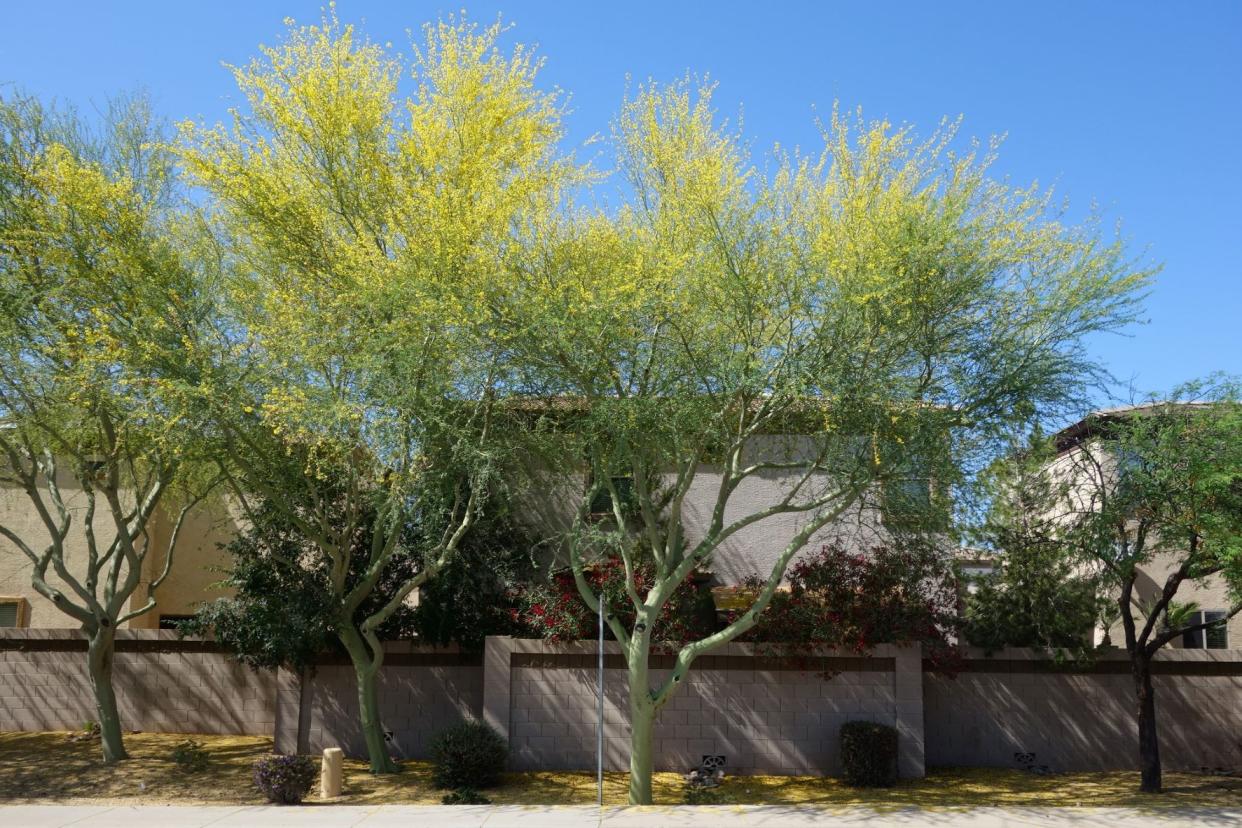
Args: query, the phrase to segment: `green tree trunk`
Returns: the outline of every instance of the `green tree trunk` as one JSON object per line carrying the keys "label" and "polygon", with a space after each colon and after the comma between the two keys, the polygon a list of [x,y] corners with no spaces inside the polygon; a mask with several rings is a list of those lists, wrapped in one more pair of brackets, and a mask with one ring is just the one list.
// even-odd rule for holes
{"label": "green tree trunk", "polygon": [[627,659],[629,684],[631,739],[631,749],[629,779],[629,805],[653,805],[652,777],[653,773],[653,735],[656,711],[650,688],[648,669],[649,649],[645,632],[634,636]]}
{"label": "green tree trunk", "polygon": [[396,773],[399,769],[389,753],[379,712],[378,689],[377,685],[379,670],[382,665],[382,653],[371,654],[361,634],[351,625],[341,624],[339,636],[349,655],[355,671],[359,705],[361,730],[367,747],[371,773],[376,774]]}
{"label": "green tree trunk", "polygon": [[630,707],[631,713],[631,750],[629,780],[629,805],[653,805],[652,777],[653,773],[653,737],[655,710],[650,701],[636,698],[632,694]]}
{"label": "green tree trunk", "polygon": [[100,729],[102,751],[104,762],[110,764],[128,758],[124,745],[116,697],[112,682],[115,633],[113,625],[99,625],[96,630],[89,632],[88,647],[88,671],[95,698],[98,721]]}

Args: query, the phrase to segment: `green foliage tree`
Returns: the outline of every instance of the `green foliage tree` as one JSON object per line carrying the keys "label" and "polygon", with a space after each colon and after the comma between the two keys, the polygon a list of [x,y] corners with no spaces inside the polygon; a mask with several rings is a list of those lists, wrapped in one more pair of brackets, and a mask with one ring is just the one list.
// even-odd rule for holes
{"label": "green foliage tree", "polygon": [[[233,594],[206,604],[178,628],[185,634],[212,635],[240,661],[256,669],[287,668],[299,672],[312,668],[320,654],[340,646],[340,633],[335,624],[341,609],[333,603],[332,561],[288,519],[285,511],[260,500],[254,504],[253,523],[224,547],[231,560],[224,584]],[[520,539],[492,506],[465,535],[454,558],[419,591],[417,605],[401,604],[376,630],[381,642],[416,638],[440,645],[457,644],[469,649],[482,649],[485,637],[513,631],[505,594],[518,574],[530,569]],[[415,551],[425,547],[416,524],[407,521],[391,559],[351,619],[356,626],[377,613],[419,573],[421,563]],[[364,578],[375,515],[365,515],[358,522],[348,555],[347,592]]]}
{"label": "green foliage tree", "polygon": [[[95,697],[105,763],[126,758],[112,677],[115,632],[120,625],[151,610],[171,567],[185,515],[213,486],[196,454],[194,424],[181,418],[176,379],[195,372],[190,345],[202,335],[211,306],[210,290],[187,251],[187,231],[173,187],[171,156],[158,148],[159,128],[144,98],[117,100],[106,110],[100,134],[91,134],[72,112],[56,112],[27,97],[0,98],[0,453],[0,480],[23,491],[38,519],[36,528],[0,524],[0,533],[30,561],[33,588],[79,624],[88,638],[88,669]],[[155,530],[163,508],[173,515],[166,535]]]}
{"label": "green foliage tree", "polygon": [[423,642],[439,645],[455,644],[467,650],[482,651],[487,636],[516,634],[517,629],[513,614],[513,593],[540,579],[534,556],[538,551],[528,532],[516,521],[501,497],[494,497],[461,542],[458,553],[420,592],[418,604],[411,613],[408,631]]}
{"label": "green foliage tree", "polygon": [[[335,604],[332,583],[332,561],[312,542],[307,540],[281,510],[261,501],[252,504],[251,523],[224,547],[231,560],[228,576],[223,583],[234,593],[232,597],[216,599],[200,608],[195,617],[179,626],[187,634],[211,634],[243,663],[256,669],[285,667],[300,672],[311,667],[319,655],[339,644],[335,621],[341,610]],[[381,610],[418,570],[419,563],[410,551],[418,548],[406,529],[406,536],[351,619],[356,624]],[[345,590],[355,589],[365,574],[373,515],[365,515],[349,544]],[[376,631],[382,641],[409,637],[413,608],[401,604]]]}
{"label": "green foliage tree", "polygon": [[[1053,518],[1059,523],[1058,534],[1078,564],[1093,566],[1114,597],[1134,681],[1142,791],[1159,792],[1163,786],[1151,661],[1161,648],[1185,635],[1223,625],[1242,610],[1242,413],[1236,383],[1224,379],[1190,383],[1175,390],[1168,398],[1089,418],[1081,434],[1061,453],[1054,484]],[[1188,603],[1176,600],[1184,584],[1203,584],[1211,577],[1224,579],[1234,602],[1219,619],[1196,620]],[[1145,573],[1155,568],[1168,571],[1163,583],[1146,586]]]}
{"label": "green foliage tree", "polygon": [[[882,123],[853,126],[834,112],[819,156],[779,155],[766,176],[750,162],[740,138],[718,126],[709,92],[686,81],[668,87],[646,86],[625,103],[613,135],[623,205],[608,211],[573,207],[535,227],[526,246],[528,260],[497,310],[516,369],[505,389],[535,399],[528,435],[538,461],[528,464],[540,487],[557,478],[578,507],[563,535],[581,596],[594,611],[599,602],[586,574],[597,560],[620,554],[626,562],[630,625],[610,608],[607,620],[622,649],[629,673],[631,731],[630,802],[650,804],[654,723],[698,657],[750,630],[772,599],[790,562],[813,537],[847,514],[870,513],[884,485],[930,477],[942,493],[1019,418],[1056,409],[1075,399],[1097,368],[1082,348],[1083,336],[1128,323],[1148,274],[1125,260],[1121,244],[1101,242],[1096,227],[1060,224],[1044,193],[1000,184],[987,176],[990,153],[953,154],[951,126],[924,142]],[[726,627],[679,647],[672,670],[658,679],[649,670],[653,624],[678,586],[722,549],[762,530],[781,549],[751,605]],[[782,495],[759,504],[745,494],[762,478],[785,480]],[[656,576],[643,592],[634,585],[634,545],[652,562]],[[591,515],[600,494],[611,504],[611,527]],[[704,520],[688,523],[683,508],[692,492]]]}
{"label": "green foliage tree", "polygon": [[982,526],[973,533],[975,542],[994,553],[995,571],[975,581],[976,590],[965,596],[963,634],[969,643],[992,650],[1010,646],[1064,650],[1086,657],[1097,621],[1109,605],[1096,569],[1084,567],[1063,541],[1063,527],[1058,520],[1054,506],[1056,484],[1046,473],[1056,456],[1055,447],[1037,430],[1029,441],[987,471],[985,485],[990,506]]}
{"label": "green foliage tree", "polygon": [[[243,504],[253,495],[279,511],[328,560],[330,622],[356,668],[363,731],[373,772],[393,772],[378,712],[376,681],[384,656],[380,630],[415,591],[450,562],[489,494],[498,447],[490,429],[497,351],[488,334],[491,308],[511,264],[514,233],[555,200],[555,191],[575,170],[556,153],[562,131],[557,97],[534,86],[540,62],[522,47],[503,55],[495,48],[502,29],[452,21],[427,28],[410,61],[400,60],[329,16],[320,26],[291,27],[284,42],[233,72],[244,101],[229,126],[184,125],[178,152],[190,180],[203,189],[213,214],[228,301],[214,373],[198,387],[234,491]],[[419,527],[416,566],[383,605],[364,617],[359,611],[403,558],[401,529],[413,520]],[[359,550],[355,542],[363,521],[369,521],[370,547]],[[412,94],[399,93],[400,84],[413,82]]]}

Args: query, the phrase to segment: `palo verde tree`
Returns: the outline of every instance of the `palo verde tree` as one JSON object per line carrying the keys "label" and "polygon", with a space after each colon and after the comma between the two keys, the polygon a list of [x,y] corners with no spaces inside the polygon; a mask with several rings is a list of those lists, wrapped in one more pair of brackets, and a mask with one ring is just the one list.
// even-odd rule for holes
{"label": "palo verde tree", "polygon": [[[1097,370],[1082,348],[1083,337],[1130,321],[1147,274],[1126,260],[1120,244],[1100,241],[1095,225],[1064,226],[1039,190],[1013,188],[988,178],[989,154],[951,153],[952,126],[921,143],[907,130],[834,118],[824,129],[825,149],[816,157],[780,154],[767,176],[750,163],[742,141],[716,123],[707,89],[686,82],[644,87],[625,103],[613,134],[624,204],[609,211],[573,207],[531,234],[528,263],[500,312],[512,324],[511,352],[522,371],[510,382],[546,410],[527,431],[543,454],[532,465],[543,481],[561,477],[578,507],[566,540],[581,596],[594,610],[599,604],[586,572],[604,555],[624,555],[628,574],[647,561],[656,574],[640,591],[630,575],[626,595],[635,612],[627,625],[610,609],[607,620],[623,651],[629,674],[631,730],[630,802],[651,803],[653,726],[698,657],[748,631],[771,600],[792,558],[840,520],[867,512],[884,485],[931,478],[940,490],[958,481],[960,468],[1020,416],[1057,409],[1075,397]],[[723,629],[680,646],[672,669],[657,681],[649,670],[652,627],[666,601],[694,570],[759,537],[779,549],[752,603]],[[764,479],[784,486],[779,495],[761,501],[752,496]],[[591,516],[602,497],[610,506],[610,525]]]}
{"label": "palo verde tree", "polygon": [[[1097,577],[1115,605],[1134,680],[1142,791],[1159,792],[1163,786],[1151,662],[1160,649],[1188,634],[1201,634],[1224,625],[1242,610],[1242,413],[1235,382],[1216,380],[1183,385],[1166,398],[1090,417],[1075,431],[1064,436],[1057,464],[1044,466],[1051,495],[1042,511],[1059,523],[1058,537],[1069,560]],[[1229,592],[1231,605],[1212,619],[1187,612],[1184,587],[1206,585],[1216,578]]]}
{"label": "palo verde tree", "polygon": [[[510,264],[514,229],[554,201],[556,190],[575,170],[556,154],[562,131],[557,96],[534,85],[540,62],[524,47],[500,53],[501,28],[451,21],[427,27],[410,60],[395,56],[329,17],[319,26],[291,27],[284,42],[233,72],[245,102],[227,126],[184,125],[181,157],[190,179],[205,191],[216,219],[230,310],[222,322],[231,345],[202,391],[238,497],[262,497],[267,508],[278,510],[327,561],[331,624],[355,666],[363,731],[373,773],[395,771],[384,744],[375,685],[384,654],[378,631],[413,591],[447,565],[483,505],[498,448],[489,431],[497,355],[488,333],[489,308]],[[392,563],[410,553],[421,561],[384,604],[374,607],[367,600]],[[418,524],[421,548],[401,550],[404,525]],[[369,520],[366,549],[355,544],[363,520]]]}
{"label": "palo verde tree", "polygon": [[88,669],[95,697],[105,763],[126,758],[111,675],[117,627],[151,610],[172,565],[174,551],[186,513],[212,486],[197,473],[192,425],[181,419],[172,380],[194,371],[188,361],[210,307],[209,292],[179,239],[186,237],[172,185],[170,156],[156,147],[161,135],[143,98],[117,101],[107,109],[101,129],[94,135],[71,113],[52,111],[29,98],[0,99],[0,451],[0,480],[23,491],[38,521],[33,525],[0,525],[0,533],[30,560],[32,587],[80,625],[88,638]]}

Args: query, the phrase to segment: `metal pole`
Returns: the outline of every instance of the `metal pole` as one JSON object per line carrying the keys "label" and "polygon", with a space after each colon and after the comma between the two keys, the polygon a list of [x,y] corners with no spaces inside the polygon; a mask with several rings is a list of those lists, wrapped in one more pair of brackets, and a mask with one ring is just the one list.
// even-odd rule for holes
{"label": "metal pole", "polygon": [[598,714],[597,737],[597,793],[599,808],[603,808],[603,758],[604,736],[604,622],[606,611],[606,601],[601,591],[599,602],[598,651]]}

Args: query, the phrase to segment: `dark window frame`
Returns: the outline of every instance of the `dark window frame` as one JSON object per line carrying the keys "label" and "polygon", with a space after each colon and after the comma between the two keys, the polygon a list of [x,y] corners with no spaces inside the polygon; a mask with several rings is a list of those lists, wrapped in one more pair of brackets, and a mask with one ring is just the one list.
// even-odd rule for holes
{"label": "dark window frame", "polygon": [[[22,629],[27,627],[29,623],[26,598],[19,596],[0,596],[0,607],[12,608],[11,623],[0,623],[0,628],[9,629]],[[4,620],[3,616],[0,616],[0,621]]]}
{"label": "dark window frame", "polygon": [[[622,501],[622,514],[627,515],[632,512],[635,502],[633,479],[632,475],[614,475],[610,477]],[[607,488],[601,487],[594,494],[588,506],[588,514],[593,518],[597,519],[613,517],[613,509],[610,492]],[[587,488],[588,492],[595,482],[588,476]]]}
{"label": "dark window frame", "polygon": [[[1182,636],[1182,649],[1228,649],[1228,623],[1222,623],[1210,628],[1185,632]],[[1191,614],[1190,625],[1199,624],[1209,621],[1226,619],[1228,614],[1221,610],[1200,610]]]}

